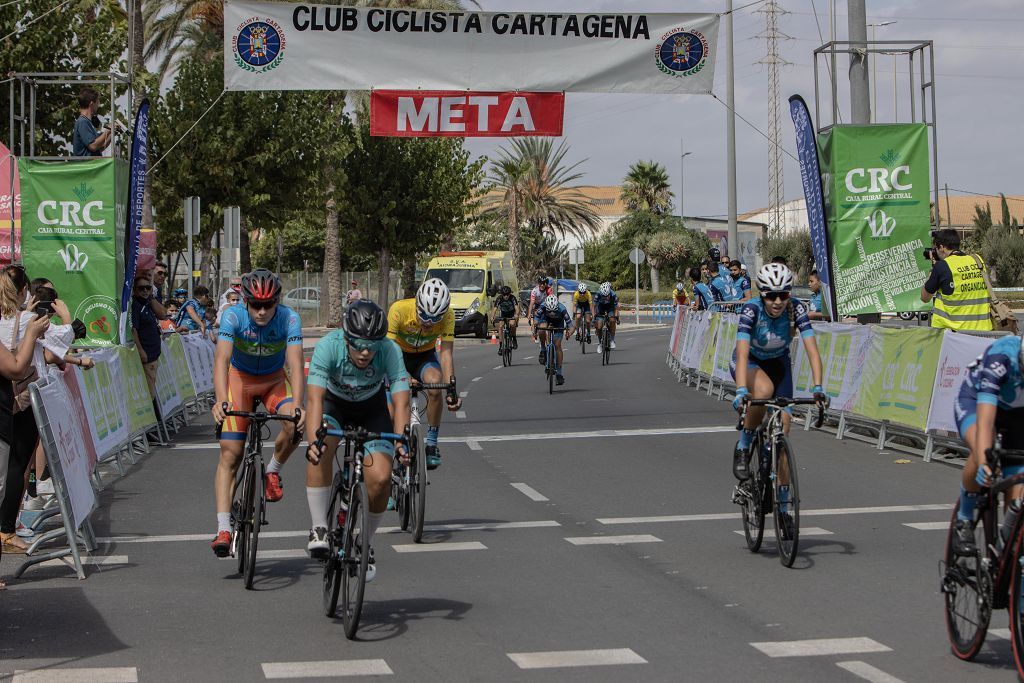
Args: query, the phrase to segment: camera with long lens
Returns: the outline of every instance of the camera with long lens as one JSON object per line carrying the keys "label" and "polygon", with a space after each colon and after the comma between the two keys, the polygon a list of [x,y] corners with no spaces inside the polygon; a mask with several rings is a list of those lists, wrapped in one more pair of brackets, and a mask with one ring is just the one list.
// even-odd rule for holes
{"label": "camera with long lens", "polygon": [[922,253],[924,258],[927,260],[936,260],[938,257],[937,249],[933,248],[926,248]]}

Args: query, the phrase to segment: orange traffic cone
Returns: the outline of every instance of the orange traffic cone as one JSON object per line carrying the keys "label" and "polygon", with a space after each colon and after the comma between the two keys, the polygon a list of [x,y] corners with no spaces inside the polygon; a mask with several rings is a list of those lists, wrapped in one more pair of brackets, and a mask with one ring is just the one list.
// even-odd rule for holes
{"label": "orange traffic cone", "polygon": [[492,331],[492,332],[490,340],[490,344],[494,345],[498,344],[498,341],[497,336],[495,331]]}

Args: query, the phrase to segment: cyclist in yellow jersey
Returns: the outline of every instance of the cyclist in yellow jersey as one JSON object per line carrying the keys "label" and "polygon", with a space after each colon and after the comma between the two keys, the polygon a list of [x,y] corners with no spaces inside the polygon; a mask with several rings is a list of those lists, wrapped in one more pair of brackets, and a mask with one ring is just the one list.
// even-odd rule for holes
{"label": "cyclist in yellow jersey", "polygon": [[[577,330],[586,329],[586,343],[591,343],[589,330],[593,320],[593,297],[585,283],[581,282],[577,285],[577,290],[573,295],[574,321],[574,326]],[[581,318],[585,318],[587,324],[586,328],[581,327]],[[581,336],[582,332],[577,332],[577,336]]]}
{"label": "cyclist in yellow jersey", "polygon": [[[388,337],[396,342],[402,351],[406,368],[412,379],[427,384],[445,383],[455,376],[453,356],[455,315],[450,306],[450,293],[445,283],[436,277],[422,283],[414,298],[397,301],[390,307],[388,315]],[[427,392],[427,414],[428,430],[425,440],[425,452],[428,469],[435,469],[440,465],[441,457],[437,444],[442,412],[442,393],[438,389]],[[449,396],[446,403],[449,411],[457,411],[462,405],[461,398]],[[434,347],[438,338],[441,343],[439,357]]]}

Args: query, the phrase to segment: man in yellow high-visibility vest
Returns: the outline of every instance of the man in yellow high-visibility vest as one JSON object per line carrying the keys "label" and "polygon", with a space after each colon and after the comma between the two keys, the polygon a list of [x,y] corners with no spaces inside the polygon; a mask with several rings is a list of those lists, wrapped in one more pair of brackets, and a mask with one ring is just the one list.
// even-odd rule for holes
{"label": "man in yellow high-visibility vest", "polygon": [[960,252],[960,237],[958,231],[951,229],[933,231],[933,249],[929,250],[934,265],[929,277],[921,291],[921,299],[924,303],[933,300],[934,306],[931,319],[931,327],[950,329],[957,331],[966,330],[992,331],[992,324],[990,314],[991,301],[982,269],[985,263],[978,258]]}

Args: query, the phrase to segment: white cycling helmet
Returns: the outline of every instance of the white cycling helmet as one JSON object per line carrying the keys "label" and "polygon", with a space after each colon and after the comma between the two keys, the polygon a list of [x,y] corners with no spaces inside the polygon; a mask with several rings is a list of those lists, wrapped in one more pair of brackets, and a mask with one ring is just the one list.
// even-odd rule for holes
{"label": "white cycling helmet", "polygon": [[605,296],[609,296],[612,290],[610,282],[605,282],[600,285],[599,291],[600,295]]}
{"label": "white cycling helmet", "polygon": [[426,321],[438,321],[448,310],[451,299],[449,289],[443,281],[437,278],[432,278],[423,282],[417,291],[416,300],[417,313],[420,318]]}
{"label": "white cycling helmet", "polygon": [[770,292],[789,292],[792,288],[794,279],[792,271],[785,265],[777,263],[770,263],[761,267],[757,275],[757,284],[759,291],[763,293]]}
{"label": "white cycling helmet", "polygon": [[684,290],[684,286],[682,282],[677,282],[675,286],[675,290],[678,291],[682,291]]}
{"label": "white cycling helmet", "polygon": [[548,295],[544,301],[544,306],[549,310],[555,310],[558,306],[559,303],[557,297],[554,295]]}
{"label": "white cycling helmet", "polygon": [[583,294],[587,292],[588,288],[585,282],[580,282],[577,287],[577,291],[581,294]]}

